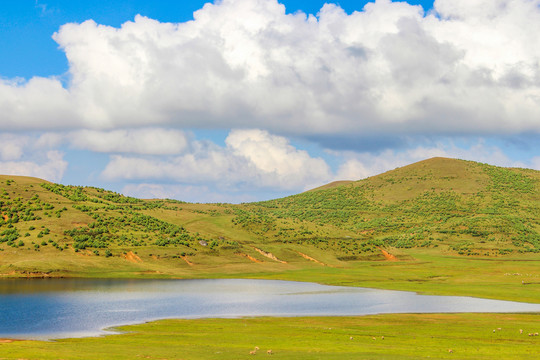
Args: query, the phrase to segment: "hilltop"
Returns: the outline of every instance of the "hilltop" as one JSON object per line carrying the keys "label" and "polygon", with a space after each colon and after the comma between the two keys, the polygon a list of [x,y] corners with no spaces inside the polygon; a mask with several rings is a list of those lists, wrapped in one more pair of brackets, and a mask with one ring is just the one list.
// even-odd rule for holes
{"label": "hilltop", "polygon": [[[540,251],[540,171],[504,168],[469,161],[441,158],[432,158],[359,181],[335,183],[293,196],[268,201],[236,205],[228,204],[193,204],[172,200],[143,200],[92,187],[67,186],[29,177],[0,176],[0,276],[213,277],[257,276],[312,280],[315,274],[328,283],[346,283],[349,275],[361,270],[364,277],[353,281],[365,285],[381,284],[397,277],[374,277],[369,267],[376,265],[404,264],[422,269],[421,263],[436,263],[445,259],[516,261],[520,259],[536,260]],[[401,286],[394,280],[392,287],[411,287],[410,278]],[[337,270],[347,276],[324,278]]]}

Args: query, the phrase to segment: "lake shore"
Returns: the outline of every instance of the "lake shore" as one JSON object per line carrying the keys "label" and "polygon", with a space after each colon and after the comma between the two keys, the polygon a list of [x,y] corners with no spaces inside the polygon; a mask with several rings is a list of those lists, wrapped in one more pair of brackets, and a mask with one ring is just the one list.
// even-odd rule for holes
{"label": "lake shore", "polygon": [[527,254],[519,257],[481,258],[439,255],[432,249],[402,249],[402,255],[410,259],[399,261],[352,261],[340,267],[329,267],[320,265],[310,261],[282,264],[273,262],[230,264],[212,264],[199,260],[195,266],[183,265],[178,261],[170,262],[155,260],[145,254],[146,249],[140,249],[139,254],[145,261],[138,263],[130,263],[123,259],[107,259],[103,257],[83,257],[77,262],[73,262],[70,257],[48,257],[37,263],[25,261],[25,267],[29,269],[25,272],[1,271],[0,279],[17,278],[108,278],[127,279],[131,278],[148,279],[229,279],[234,278],[283,280],[320,283],[320,284],[408,291],[429,295],[469,296],[490,299],[540,303],[540,258],[538,254]]}

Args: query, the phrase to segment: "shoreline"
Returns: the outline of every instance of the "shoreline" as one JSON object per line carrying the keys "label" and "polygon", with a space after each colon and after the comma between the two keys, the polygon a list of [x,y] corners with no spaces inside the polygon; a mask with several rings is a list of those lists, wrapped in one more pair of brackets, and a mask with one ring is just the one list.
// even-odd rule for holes
{"label": "shoreline", "polygon": [[[185,277],[175,275],[155,274],[134,274],[137,276],[121,277],[116,276],[109,277],[102,274],[98,276],[77,276],[61,274],[57,275],[37,276],[0,276],[0,283],[5,280],[7,281],[24,280],[58,280],[62,279],[69,280],[136,280],[187,280],[232,280],[236,279],[241,280],[273,280],[306,283],[313,283],[326,286],[338,286],[354,288],[362,288],[382,290],[412,292],[419,295],[434,296],[456,296],[490,300],[505,301],[533,304],[540,304],[540,299],[524,300],[513,297],[499,297],[488,294],[473,294],[469,292],[447,292],[435,288],[423,289],[407,288],[391,283],[367,283],[364,281],[356,283],[336,281],[330,278],[327,282],[323,279],[302,278],[290,276],[286,273],[264,273],[262,274],[251,274],[243,276],[234,276],[240,274],[215,274],[215,276]],[[533,282],[529,283],[522,282],[519,286],[534,285],[540,285],[540,283]]]}
{"label": "shoreline", "polygon": [[[134,317],[130,320],[111,317],[109,324],[98,320],[95,325],[103,324],[99,329],[77,330],[72,332],[68,330],[45,333],[38,333],[34,336],[29,334],[15,335],[11,337],[5,333],[0,338],[0,343],[8,343],[14,341],[34,340],[39,341],[43,340],[48,341],[73,338],[89,338],[116,335],[118,329],[123,327],[157,322],[169,319],[182,320],[229,319],[268,318],[298,318],[307,317],[314,318],[318,317],[335,318],[414,314],[421,316],[427,316],[435,314],[531,314],[540,315],[540,303],[499,300],[467,296],[449,296],[454,298],[447,303],[443,298],[432,299],[428,296],[421,295],[416,292],[404,291],[396,291],[401,294],[392,294],[393,290],[386,294],[376,292],[383,289],[348,287],[352,289],[359,289],[357,295],[349,294],[345,296],[348,300],[352,296],[359,296],[360,308],[348,307],[340,308],[342,313],[330,312],[324,309],[331,309],[331,304],[340,304],[340,297],[329,301],[327,307],[309,309],[309,300],[306,304],[309,310],[304,313],[283,307],[278,307],[278,311],[274,310],[250,314],[249,310],[241,314],[232,309],[222,313],[216,312],[207,312],[203,309],[199,309],[199,314],[192,312],[183,314],[179,312],[175,313],[165,310],[161,313],[144,312],[141,318]],[[291,283],[286,287],[277,290],[269,296],[292,294],[308,294],[328,291],[323,288],[319,290],[310,288],[294,290],[287,290],[293,282],[325,286],[329,285],[303,281],[290,281],[255,279],[260,282],[269,281]],[[218,279],[117,279],[120,283],[113,285],[118,287],[122,293],[122,282],[155,280],[160,281],[210,281]],[[54,288],[46,288],[51,292],[70,290],[74,292],[91,289],[102,291],[98,284],[91,287],[75,285],[71,289]],[[371,300],[366,303],[362,302],[363,290],[374,291],[375,295],[382,296],[383,300]],[[216,288],[219,293],[221,287],[229,288],[236,285],[233,281],[251,280],[252,279],[221,279],[226,281]],[[399,299],[409,304],[417,295],[417,308],[400,306]],[[204,285],[194,285],[193,295],[207,288],[209,284]],[[393,304],[386,308],[381,308],[372,313],[370,309],[384,303]],[[165,284],[172,292],[181,291],[184,287],[178,284],[178,289]],[[71,278],[83,281],[87,280],[91,281],[100,280],[95,278]],[[109,307],[105,302],[104,307],[113,311],[124,311],[113,307]],[[252,285],[241,283],[237,286],[243,287]],[[146,285],[137,290],[145,292]],[[73,318],[74,324],[78,324],[77,316]],[[266,286],[261,285],[261,290],[264,294]],[[187,303],[189,308],[189,299],[184,299]],[[38,289],[38,293],[47,289]],[[151,301],[160,301],[158,297]],[[341,293],[337,288],[335,294]],[[441,302],[442,305],[432,305]],[[47,279],[43,282],[56,279]],[[32,285],[33,290],[37,289]],[[338,286],[344,288],[347,286]]]}
{"label": "shoreline", "polygon": [[35,342],[50,342],[79,339],[79,340],[90,339],[98,339],[106,337],[127,334],[133,331],[127,331],[121,330],[122,328],[133,327],[156,324],[168,321],[202,321],[245,320],[272,320],[276,321],[288,319],[324,319],[328,320],[347,319],[355,319],[400,316],[415,316],[420,318],[424,317],[461,316],[482,316],[521,315],[540,316],[540,311],[535,311],[521,312],[517,311],[509,312],[457,312],[429,312],[421,313],[417,312],[397,313],[385,313],[354,315],[296,315],[286,316],[282,315],[276,316],[249,316],[199,317],[184,318],[180,317],[162,318],[151,319],[138,322],[127,323],[109,326],[102,328],[97,333],[80,336],[44,337],[38,337],[34,338],[30,337],[24,338],[12,337],[14,338],[6,337],[0,338],[0,344],[5,344],[28,341]]}

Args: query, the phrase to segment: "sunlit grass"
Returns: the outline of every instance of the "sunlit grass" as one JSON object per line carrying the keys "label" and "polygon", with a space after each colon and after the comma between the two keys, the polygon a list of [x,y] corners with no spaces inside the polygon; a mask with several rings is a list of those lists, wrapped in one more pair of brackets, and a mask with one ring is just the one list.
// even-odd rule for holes
{"label": "sunlit grass", "polygon": [[[537,333],[540,329],[540,314],[404,314],[355,317],[271,318],[175,320],[166,320],[121,328],[124,334],[93,338],[59,340],[50,342],[26,341],[0,344],[0,359],[212,359],[236,359],[268,357],[268,349],[277,359],[417,359],[421,358],[450,359],[533,359],[537,357],[540,337],[527,335]],[[256,354],[250,355],[258,347]]]}

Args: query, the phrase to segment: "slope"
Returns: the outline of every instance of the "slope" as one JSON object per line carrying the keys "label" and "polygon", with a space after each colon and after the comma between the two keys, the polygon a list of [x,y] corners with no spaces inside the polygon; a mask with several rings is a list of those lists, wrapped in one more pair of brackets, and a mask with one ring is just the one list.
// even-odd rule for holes
{"label": "slope", "polygon": [[[262,214],[258,217],[238,217],[237,221],[253,231],[267,237],[280,239],[284,242],[315,242],[322,248],[342,249],[353,259],[361,255],[364,249],[372,250],[374,246],[402,248],[423,247],[442,247],[441,251],[462,255],[489,256],[540,251],[540,193],[539,188],[540,172],[526,169],[508,169],[467,161],[442,158],[433,158],[350,184],[333,188],[317,190],[285,198],[252,204],[250,214]],[[348,238],[328,242],[330,236],[327,230],[332,227],[348,232]]]}

